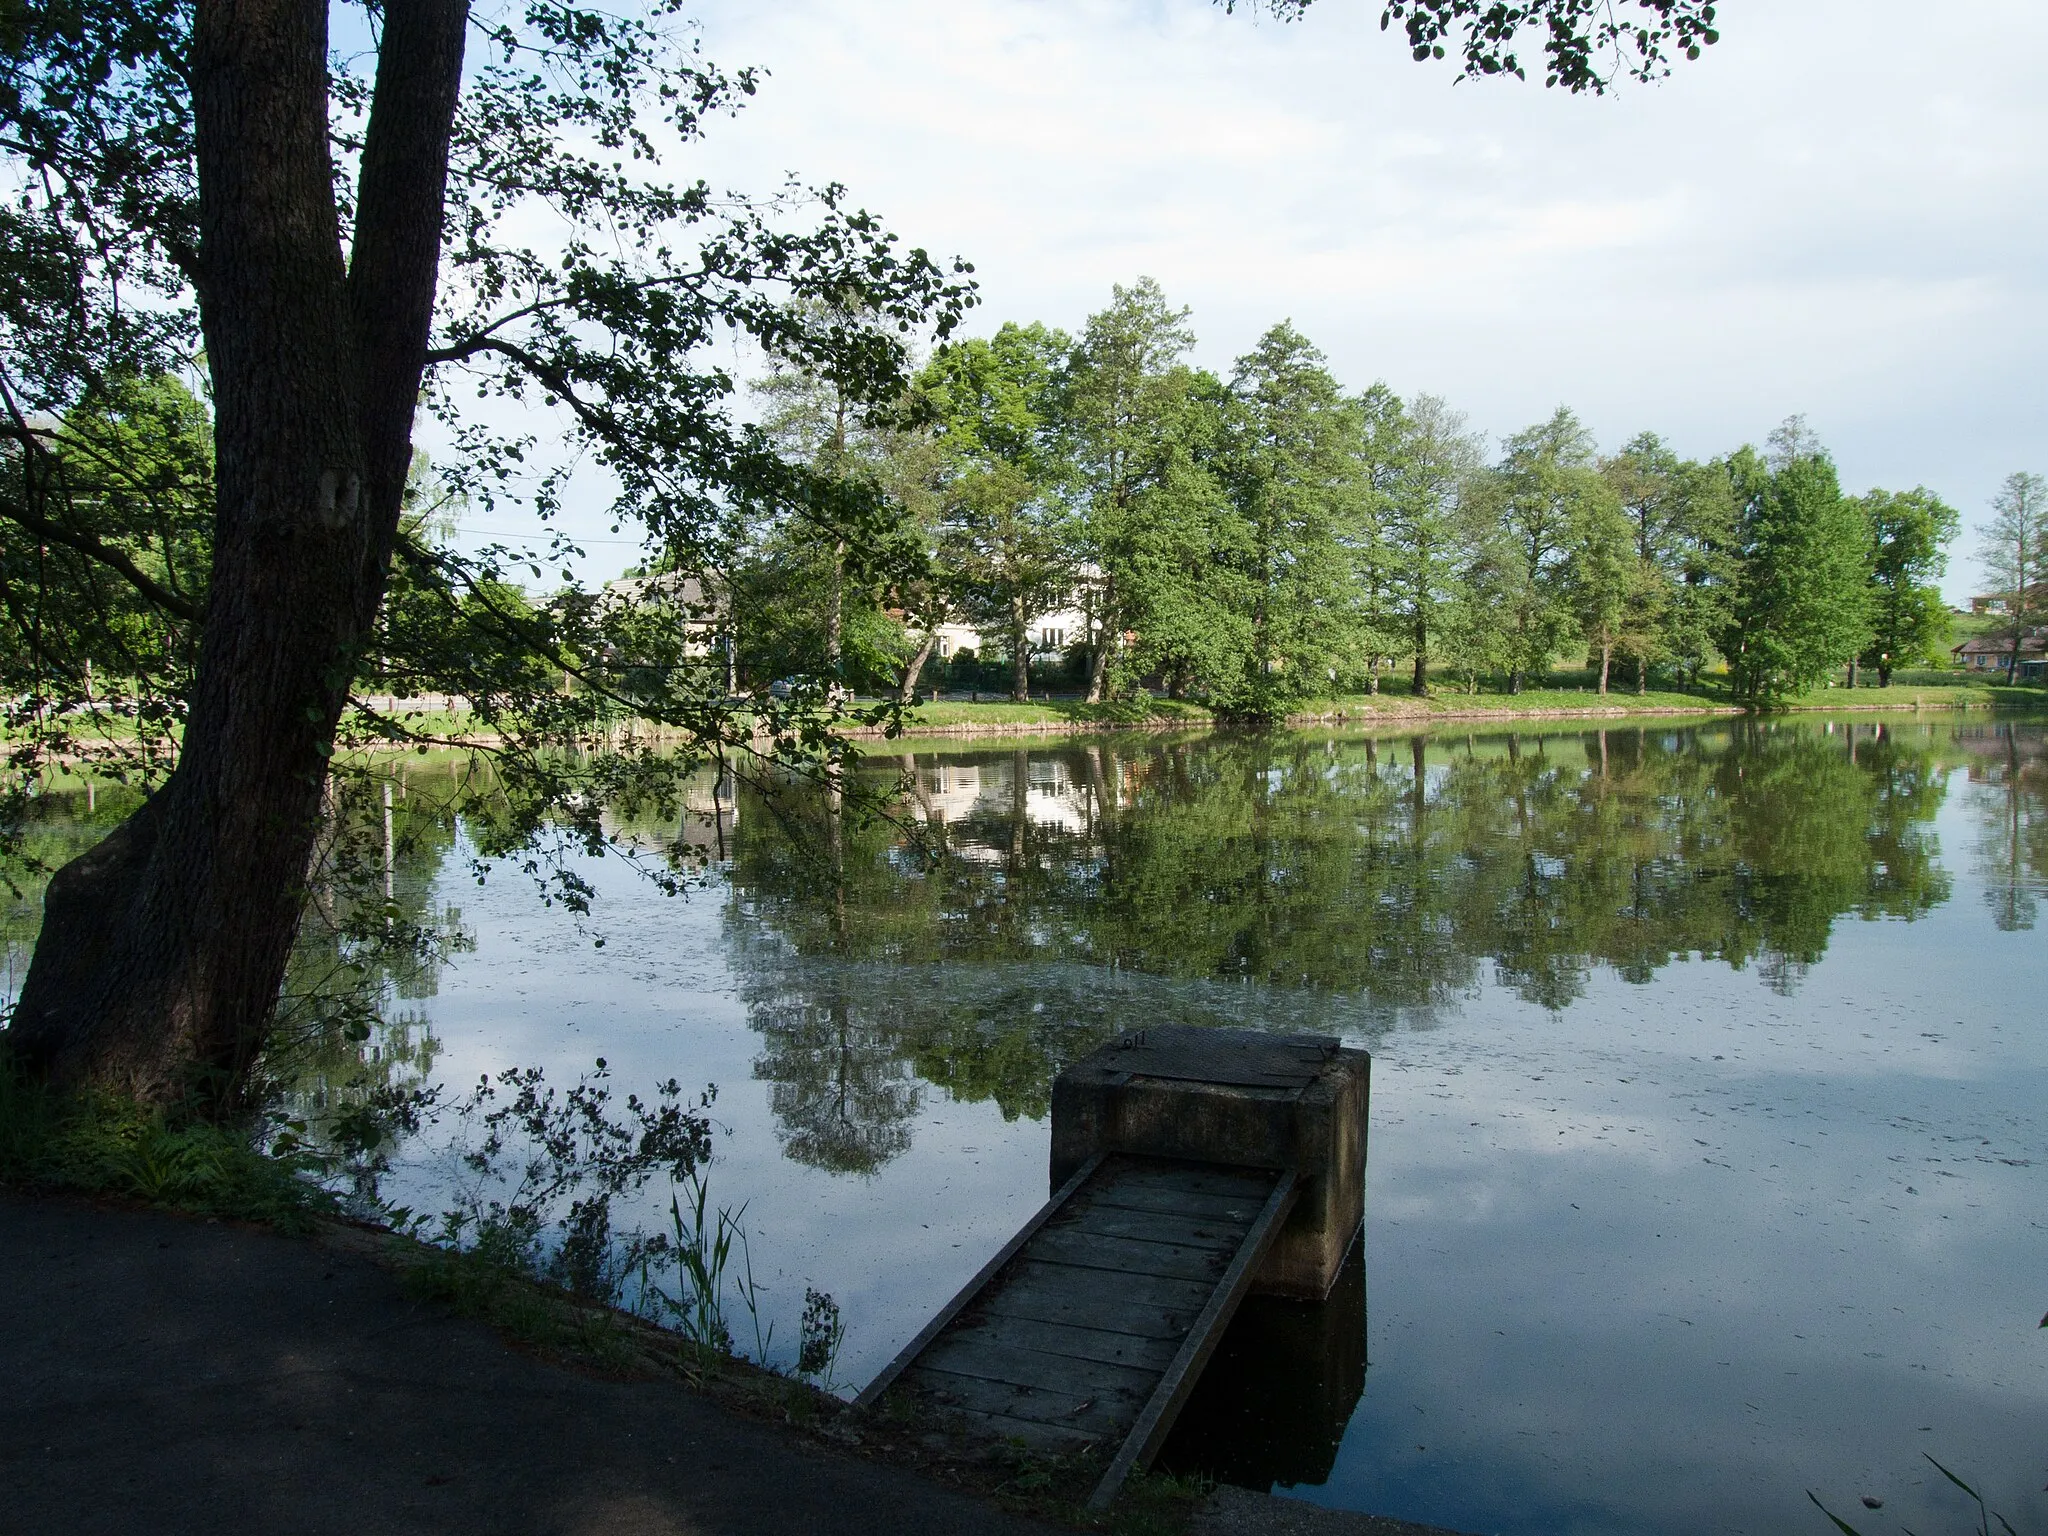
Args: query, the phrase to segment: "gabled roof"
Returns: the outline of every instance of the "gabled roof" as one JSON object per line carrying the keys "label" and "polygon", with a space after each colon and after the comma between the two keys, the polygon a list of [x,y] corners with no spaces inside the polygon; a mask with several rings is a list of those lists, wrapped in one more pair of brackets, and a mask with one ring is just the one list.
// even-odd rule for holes
{"label": "gabled roof", "polygon": [[647,576],[623,577],[607,583],[599,599],[601,606],[666,602],[682,610],[685,619],[707,622],[722,609],[722,593],[715,590],[707,592],[705,583],[695,576],[687,576],[679,572],[667,572]]}
{"label": "gabled roof", "polygon": [[[2009,656],[2013,649],[2013,637],[2010,632],[2003,634],[1991,634],[1974,636],[1951,649],[1953,654],[1960,656],[1983,654]],[[2020,655],[2038,655],[2048,652],[2048,628],[2036,627],[2024,631],[2021,636]]]}

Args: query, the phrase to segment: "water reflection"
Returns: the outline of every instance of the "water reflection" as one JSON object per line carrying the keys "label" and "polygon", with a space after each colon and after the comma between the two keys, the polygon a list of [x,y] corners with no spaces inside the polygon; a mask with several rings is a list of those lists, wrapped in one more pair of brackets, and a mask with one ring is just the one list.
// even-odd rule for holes
{"label": "water reflection", "polygon": [[1967,744],[1974,748],[1969,766],[1970,797],[1979,814],[1982,834],[1976,850],[1976,869],[1985,881],[1984,899],[2001,931],[2031,930],[2037,915],[2039,885],[2048,874],[2048,747],[2034,735],[2009,730],[1994,736],[1973,738]]}
{"label": "water reflection", "polygon": [[1159,1457],[1157,1469],[1258,1488],[1320,1486],[1330,1478],[1347,1428],[1365,1388],[1367,1370],[1365,1245],[1362,1236],[1350,1253],[1328,1298],[1318,1303],[1255,1295],[1246,1299],[1210,1360]]}
{"label": "water reflection", "polygon": [[1970,1460],[2023,1529],[2038,1521],[2039,1334],[2043,1052],[2033,1021],[2048,962],[2025,935],[2044,877],[2043,731],[2035,725],[1862,719],[1546,732],[1105,741],[877,759],[872,783],[909,782],[893,827],[806,792],[707,799],[718,824],[650,816],[630,826],[644,848],[730,852],[707,899],[674,904],[591,864],[609,944],[598,953],[499,884],[474,896],[485,956],[456,971],[433,1017],[452,1040],[448,1075],[518,1059],[571,1074],[600,1050],[628,1075],[722,1080],[719,1196],[750,1200],[782,1299],[815,1282],[847,1306],[850,1380],[879,1367],[1021,1221],[1042,1192],[1045,1097],[1057,1068],[1137,1019],[1333,1032],[1375,1043],[1372,1316],[1355,1322],[1247,1312],[1174,1456],[1253,1484],[1465,1529],[1596,1533],[1803,1529],[1804,1489],[1877,1493],[1913,1529],[1944,1528],[1939,1487],[1913,1485],[1921,1447]]}
{"label": "water reflection", "polygon": [[[2040,899],[2048,878],[2048,731],[2024,721],[1860,718],[1584,730],[1079,742],[874,759],[873,784],[910,780],[894,827],[798,792],[769,799],[703,778],[680,806],[617,808],[609,825],[649,856],[712,860],[707,887],[675,902],[616,862],[580,857],[607,947],[535,902],[481,784],[457,763],[419,759],[394,786],[389,908],[395,922],[474,935],[479,953],[424,972],[382,969],[360,940],[386,916],[382,793],[336,807],[373,850],[371,882],[307,937],[300,978],[368,976],[382,1011],[365,1040],[330,1030],[304,1082],[332,1100],[389,1077],[462,1082],[516,1063],[570,1082],[602,1053],[624,1084],[721,1082],[717,1198],[749,1203],[784,1337],[810,1283],[846,1305],[849,1380],[878,1368],[1024,1218],[1042,1194],[1046,1098],[1056,1070],[1134,1020],[1202,1022],[1339,1034],[1374,1045],[1371,1373],[1358,1397],[1344,1330],[1287,1366],[1286,1324],[1217,1363],[1219,1392],[1283,1384],[1275,1400],[1219,1427],[1201,1459],[1246,1482],[1271,1478],[1317,1500],[1469,1529],[1596,1533],[1807,1529],[1806,1486],[1849,1508],[1866,1491],[1913,1529],[1954,1528],[1921,1448],[1985,1480],[2020,1529],[2047,1521],[2037,1431],[2047,1404],[2039,1176],[2048,1159]],[[126,807],[105,785],[44,796],[26,828],[50,861],[90,844]],[[18,965],[36,926],[32,871],[6,930]],[[401,1196],[421,1210],[445,1203],[427,1164]],[[502,870],[482,889],[468,879],[479,850]],[[1325,1475],[1346,1395],[1357,1399]]]}
{"label": "water reflection", "polygon": [[[1602,968],[1640,985],[1682,958],[1716,959],[1790,996],[1844,917],[1919,919],[1951,895],[1930,823],[1954,765],[2009,777],[2013,891],[2039,877],[2048,813],[2018,802],[2027,774],[1987,755],[1994,744],[2014,763],[2040,762],[2039,732],[1999,725],[1987,736],[1871,723],[1739,722],[1671,728],[1393,738],[1294,735],[1155,742],[1143,738],[872,762],[874,782],[908,785],[900,812],[922,832],[851,815],[822,791],[791,787],[744,811],[731,867],[728,930],[792,1157],[819,1167],[869,1173],[905,1147],[922,1082],[1036,1117],[1058,1066],[1119,1028],[1136,996],[1181,1019],[1310,1028],[1337,1012],[1352,1029],[1431,1021],[1474,991],[1482,974],[1552,1011],[1569,1006]],[[2001,923],[2017,922],[2032,896],[2013,895]],[[943,987],[919,971],[945,965]]]}

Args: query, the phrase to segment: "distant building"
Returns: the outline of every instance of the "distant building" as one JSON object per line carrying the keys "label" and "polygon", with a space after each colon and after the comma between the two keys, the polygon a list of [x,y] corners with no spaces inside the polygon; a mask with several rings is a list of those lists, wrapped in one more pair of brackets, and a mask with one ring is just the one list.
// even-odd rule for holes
{"label": "distant building", "polygon": [[[2000,615],[2012,612],[2011,592],[1975,595],[1970,598],[1970,612],[1980,615]],[[2048,581],[2031,584],[2027,592],[2027,607],[2037,612],[2048,605]]]}
{"label": "distant building", "polygon": [[[1031,659],[1055,658],[1072,646],[1090,643],[1100,627],[1084,607],[1069,607],[1033,616],[1026,627],[1027,643]],[[937,627],[935,656],[949,660],[967,648],[973,650],[978,658],[986,658],[992,650],[1007,653],[1008,645],[1007,625],[995,624],[984,627],[952,620]],[[1078,592],[1073,594],[1084,602],[1103,583],[1099,568],[1085,563],[1076,570]]]}
{"label": "distant building", "polygon": [[[1071,608],[1036,616],[1026,628],[1031,655],[1035,657],[1057,655],[1073,645],[1086,641],[1093,632],[1088,614]],[[973,649],[978,656],[986,657],[991,648],[1007,649],[1008,639],[1004,627],[994,626],[984,629],[962,622],[948,622],[938,626],[936,655],[950,659],[964,649]]]}
{"label": "distant building", "polygon": [[[2013,637],[2008,633],[1975,636],[1952,648],[1952,654],[1965,670],[1974,673],[1995,672],[2003,675],[2011,668],[2014,654]],[[2018,655],[2017,677],[2013,681],[2040,681],[2048,669],[2048,628],[2031,628],[2021,633]]]}
{"label": "distant building", "polygon": [[672,614],[683,634],[685,655],[703,657],[723,648],[727,619],[724,595],[714,587],[710,588],[699,578],[674,571],[651,575],[624,577],[607,583],[598,599],[599,612],[624,607],[655,608]]}

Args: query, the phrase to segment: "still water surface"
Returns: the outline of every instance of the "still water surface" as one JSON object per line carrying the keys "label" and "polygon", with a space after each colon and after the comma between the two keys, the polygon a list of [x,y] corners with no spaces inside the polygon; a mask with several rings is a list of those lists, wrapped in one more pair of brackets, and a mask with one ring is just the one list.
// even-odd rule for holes
{"label": "still water surface", "polygon": [[[1045,1197],[1048,1086],[1059,1066],[1123,1028],[1160,1019],[1336,1033],[1374,1053],[1365,1242],[1329,1306],[1254,1305],[1233,1332],[1165,1460],[1308,1500],[1489,1533],[1821,1532],[1808,1487],[1871,1529],[1962,1530],[1959,1497],[1920,1456],[1928,1451],[1980,1484],[2022,1532],[2048,1523],[2048,1007],[2048,731],[2036,724],[1862,719],[1595,730],[1143,739],[877,756],[873,770],[913,785],[902,811],[942,853],[926,857],[902,829],[840,816],[820,797],[697,799],[716,821],[620,828],[653,849],[680,841],[711,853],[712,877],[687,899],[665,898],[616,862],[588,862],[604,948],[503,873],[475,885],[463,819],[402,878],[475,940],[410,1008],[409,1059],[450,1084],[533,1064],[564,1082],[602,1054],[621,1085],[717,1083],[714,1200],[741,1203],[779,1337],[792,1340],[807,1283],[835,1294],[849,1323],[840,1379],[860,1385]],[[396,1191],[429,1206],[449,1164],[420,1148]]]}

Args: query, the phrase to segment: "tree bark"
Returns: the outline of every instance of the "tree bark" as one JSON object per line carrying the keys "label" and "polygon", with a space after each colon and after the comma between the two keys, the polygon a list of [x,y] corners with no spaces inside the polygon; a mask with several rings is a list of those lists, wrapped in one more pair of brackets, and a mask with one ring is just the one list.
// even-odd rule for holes
{"label": "tree bark", "polygon": [[44,928],[8,1036],[29,1069],[59,1083],[100,1087],[156,1104],[193,1101],[232,1111],[265,1040],[302,908],[335,727],[381,601],[401,500],[434,299],[452,122],[461,76],[467,0],[389,0],[358,191],[352,268],[345,268],[328,145],[327,7],[323,0],[198,0],[190,54],[202,227],[198,292],[216,411],[217,511],[211,595],[180,760],[164,787],[99,846],[59,871],[49,887]]}
{"label": "tree bark", "polygon": [[1092,704],[1101,703],[1105,695],[1108,667],[1116,640],[1116,632],[1111,625],[1113,610],[1113,579],[1105,576],[1102,593],[1099,631],[1091,658],[1090,673],[1086,702]]}
{"label": "tree bark", "polygon": [[1010,637],[1012,673],[1011,697],[1014,702],[1029,702],[1028,616],[1024,613],[1022,596],[1013,596],[1010,603]]}
{"label": "tree bark", "polygon": [[898,700],[904,707],[914,703],[917,683],[922,670],[935,649],[937,637],[934,629],[926,632],[918,649],[906,665],[899,687]]}
{"label": "tree bark", "polygon": [[1419,621],[1414,625],[1414,658],[1410,691],[1414,697],[1427,697],[1429,692],[1428,677],[1428,632],[1426,623]]}
{"label": "tree bark", "polygon": [[1612,652],[1612,642],[1604,638],[1601,647],[1601,656],[1598,693],[1602,696],[1608,694]]}
{"label": "tree bark", "polygon": [[835,541],[831,560],[826,621],[825,648],[827,669],[836,683],[840,678],[843,656],[844,588],[847,541],[842,537]]}

